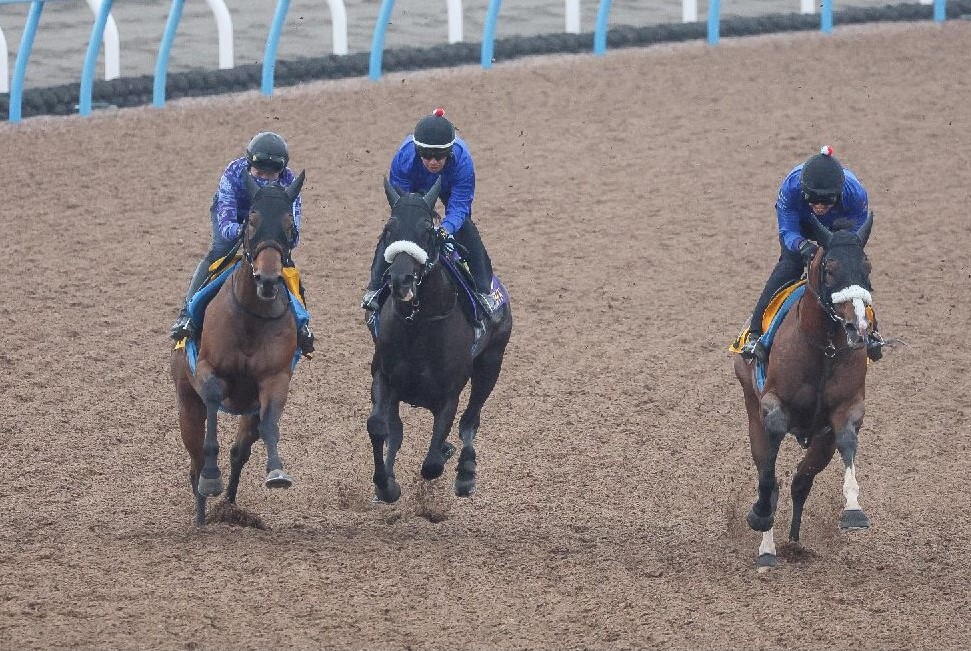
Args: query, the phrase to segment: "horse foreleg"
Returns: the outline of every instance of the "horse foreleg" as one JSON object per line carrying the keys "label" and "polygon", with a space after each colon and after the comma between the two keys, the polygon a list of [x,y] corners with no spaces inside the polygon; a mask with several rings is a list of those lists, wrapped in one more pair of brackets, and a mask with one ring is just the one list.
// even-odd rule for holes
{"label": "horse foreleg", "polygon": [[265,484],[267,488],[289,488],[293,483],[292,479],[284,470],[284,463],[278,452],[278,445],[280,437],[279,423],[285,406],[289,389],[289,381],[290,377],[288,373],[278,375],[270,381],[262,384],[260,388],[260,397],[261,409],[258,427],[259,435],[265,445],[267,452],[266,474]]}
{"label": "horse foreleg", "polygon": [[198,494],[203,497],[212,497],[221,494],[224,489],[223,483],[218,465],[218,456],[219,448],[217,436],[217,419],[218,409],[225,394],[225,383],[214,375],[210,375],[201,382],[202,396],[206,409],[206,429],[203,441],[203,451],[204,459],[197,487]]}
{"label": "horse foreleg", "polygon": [[[375,500],[387,503],[393,503],[399,499],[401,492],[400,486],[395,479],[393,468],[396,453],[401,444],[403,434],[401,421],[398,413],[399,402],[394,391],[377,370],[372,377],[371,397],[372,409],[367,422],[367,428],[372,447],[374,468],[373,481],[375,488]],[[387,463],[385,459],[385,446],[386,442],[388,446]]]}
{"label": "horse foreleg", "polygon": [[433,432],[426,457],[422,465],[421,472],[422,477],[426,480],[436,479],[442,475],[446,459],[444,444],[447,436],[451,429],[453,424],[458,405],[458,395],[444,403],[439,409],[434,412]]}
{"label": "horse foreleg", "polygon": [[226,491],[226,500],[230,503],[236,504],[237,492],[242,469],[251,456],[252,445],[259,437],[258,426],[259,420],[257,416],[242,416],[240,420],[236,440],[230,451],[231,472]]}
{"label": "horse foreleg", "polygon": [[859,504],[858,500],[860,488],[856,478],[855,457],[857,448],[858,434],[857,427],[852,423],[847,423],[844,427],[837,431],[835,444],[841,455],[845,467],[843,489],[845,504],[840,520],[840,528],[849,530],[864,529],[868,528],[870,524],[867,516]]}
{"label": "horse foreleg", "polygon": [[776,475],[776,465],[779,448],[788,428],[788,419],[779,402],[774,396],[767,394],[762,400],[757,412],[753,414],[753,409],[749,408],[749,433],[752,456],[756,467],[758,478],[758,496],[747,516],[747,522],[752,529],[762,532],[769,531],[773,526],[778,497],[778,485]]}
{"label": "horse foreleg", "polygon": [[184,445],[190,457],[189,481],[192,492],[196,499],[196,508],[195,523],[200,526],[205,523],[205,496],[200,495],[198,491],[199,480],[204,461],[203,445],[206,415],[205,406],[185,376],[178,376],[176,381],[178,400],[180,434]]}
{"label": "horse foreleg", "polygon": [[793,542],[799,542],[802,516],[805,504],[814,482],[815,476],[825,468],[831,460],[835,451],[835,442],[832,432],[828,430],[811,437],[811,442],[797,468],[792,480],[791,493],[793,509],[789,540]]}

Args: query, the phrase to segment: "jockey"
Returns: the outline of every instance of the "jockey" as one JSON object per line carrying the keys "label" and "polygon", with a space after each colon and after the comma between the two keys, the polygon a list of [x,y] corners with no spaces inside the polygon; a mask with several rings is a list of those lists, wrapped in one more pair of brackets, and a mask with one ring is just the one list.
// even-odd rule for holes
{"label": "jockey", "polygon": [[[250,140],[244,156],[230,162],[221,177],[210,208],[212,235],[210,249],[197,266],[188,287],[184,304],[176,322],[171,329],[171,337],[178,342],[182,338],[196,336],[198,330],[188,314],[188,302],[203,285],[209,273],[210,265],[231,252],[241,237],[243,224],[250,210],[250,199],[244,175],[249,174],[260,187],[275,181],[286,187],[293,183],[295,176],[291,169],[287,167],[289,156],[287,144],[281,136],[272,132],[259,132]],[[297,334],[298,344],[305,355],[314,351],[314,336],[306,324]],[[293,249],[298,245],[301,217],[301,198],[299,194],[293,202],[292,211],[297,234],[292,244]],[[288,266],[293,264],[291,260],[285,260],[284,264]]]}
{"label": "jockey", "polygon": [[[866,190],[851,170],[844,168],[834,156],[832,146],[823,146],[819,152],[790,171],[781,184],[776,203],[776,209],[781,250],[780,258],[770,275],[752,314],[748,335],[740,354],[747,359],[758,358],[765,361],[767,352],[760,339],[762,332],[762,316],[775,293],[785,285],[799,279],[818,249],[818,245],[810,239],[807,224],[812,214],[824,227],[831,228],[838,219],[848,220],[854,224],[854,230],[859,230],[868,217],[868,196]],[[875,322],[867,344],[869,358],[875,361],[881,358],[883,341],[877,331]]]}
{"label": "jockey", "polygon": [[[445,116],[444,108],[437,108],[432,113],[421,118],[414,129],[414,133],[405,137],[390,165],[389,182],[402,193],[415,192],[427,193],[437,180],[441,179],[440,197],[445,208],[445,214],[439,229],[439,237],[444,243],[462,247],[475,286],[474,292],[485,313],[490,314],[496,307],[496,301],[491,295],[493,271],[490,258],[484,247],[478,230],[471,218],[475,181],[473,160],[465,140],[456,136],[456,128]],[[370,281],[361,305],[370,314],[379,309],[384,276],[389,266],[383,255],[387,244],[382,233],[376,248],[372,264]],[[477,336],[484,331],[484,323],[481,319],[476,326]]]}

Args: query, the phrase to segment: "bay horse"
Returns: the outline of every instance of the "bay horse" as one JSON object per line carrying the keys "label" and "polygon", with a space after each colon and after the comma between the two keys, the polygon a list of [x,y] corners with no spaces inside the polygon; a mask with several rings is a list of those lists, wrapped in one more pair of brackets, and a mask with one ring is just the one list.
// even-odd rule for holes
{"label": "bay horse", "polygon": [[395,478],[394,463],[404,437],[399,405],[402,401],[429,410],[433,415],[433,432],[420,474],[427,481],[442,475],[445,463],[456,449],[446,441],[456,415],[461,393],[468,382],[471,386],[468,403],[458,424],[462,446],[454,487],[457,496],[469,496],[474,492],[476,473],[475,437],[480,424],[480,411],[496,384],[512,328],[512,316],[508,301],[500,307],[473,353],[474,328],[463,309],[463,289],[445,264],[439,247],[434,206],[440,191],[440,178],[427,193],[399,193],[385,177],[384,187],[392,212],[384,231],[391,294],[381,307],[372,363],[371,412],[366,424],[373,451],[375,500],[392,504],[400,497],[401,489]]}
{"label": "bay horse", "polygon": [[746,518],[749,527],[763,533],[757,563],[760,572],[777,565],[773,528],[779,490],[776,474],[777,455],[786,433],[792,433],[806,450],[791,480],[792,515],[788,540],[798,544],[804,506],[816,477],[829,463],[838,448],[844,465],[843,495],[846,500],[839,527],[848,530],[869,528],[869,520],[858,501],[859,492],[855,464],[859,432],[865,413],[865,382],[868,364],[865,342],[871,325],[866,314],[871,301],[870,263],[864,251],[872,226],[872,212],[858,230],[828,230],[813,217],[809,228],[820,247],[808,265],[805,291],[784,317],[772,343],[762,388],[756,381],[756,363],[737,357],[733,367],[743,390],[748,417],[750,446],[758,477],[758,496]]}
{"label": "bay horse", "polygon": [[236,439],[230,451],[230,474],[225,500],[235,504],[240,474],[251,453],[252,444],[262,439],[268,454],[265,483],[268,488],[289,488],[293,483],[278,452],[279,422],[287,400],[297,345],[297,327],[283,278],[283,263],[289,259],[296,231],[291,207],[306,177],[303,170],[289,187],[274,182],[260,187],[249,174],[245,175],[252,204],[241,236],[243,259],[231,273],[206,308],[194,373],[185,347],[172,351],[170,370],[177,391],[181,437],[190,457],[190,481],[196,500],[195,522],[199,527],[205,524],[206,498],[220,495],[225,490],[218,463],[217,414],[220,410],[240,417]]}

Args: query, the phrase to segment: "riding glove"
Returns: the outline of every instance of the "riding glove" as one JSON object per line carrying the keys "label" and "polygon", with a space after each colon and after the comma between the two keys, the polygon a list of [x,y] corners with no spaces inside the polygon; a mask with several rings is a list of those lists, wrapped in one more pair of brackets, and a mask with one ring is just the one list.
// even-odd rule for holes
{"label": "riding glove", "polygon": [[799,245],[798,252],[803,259],[804,264],[808,265],[811,261],[819,248],[817,244],[809,240],[805,240]]}

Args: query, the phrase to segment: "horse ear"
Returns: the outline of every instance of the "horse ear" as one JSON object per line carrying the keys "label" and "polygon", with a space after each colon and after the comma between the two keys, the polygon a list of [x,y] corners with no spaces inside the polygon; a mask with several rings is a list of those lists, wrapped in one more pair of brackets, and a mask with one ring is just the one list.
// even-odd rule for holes
{"label": "horse ear", "polygon": [[866,220],[864,223],[856,233],[861,242],[861,246],[865,246],[870,235],[873,221],[873,211],[870,211]]}
{"label": "horse ear", "polygon": [[813,237],[825,250],[829,246],[832,236],[832,232],[822,225],[814,215],[810,215],[810,228]]}
{"label": "horse ear", "polygon": [[247,171],[244,176],[245,176],[245,186],[250,199],[254,197],[260,188],[251,174]]}
{"label": "horse ear", "polygon": [[296,200],[296,198],[299,194],[305,179],[305,170],[302,170],[290,186],[286,188],[286,193],[292,202]]}
{"label": "horse ear", "polygon": [[400,194],[391,184],[388,178],[384,176],[384,187],[389,204],[393,208],[394,206],[400,198]]}
{"label": "horse ear", "polygon": [[424,199],[429,208],[434,211],[436,202],[440,193],[441,185],[441,175],[426,195],[424,195]]}

